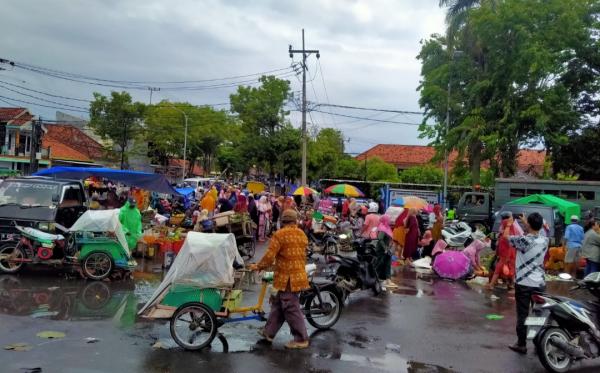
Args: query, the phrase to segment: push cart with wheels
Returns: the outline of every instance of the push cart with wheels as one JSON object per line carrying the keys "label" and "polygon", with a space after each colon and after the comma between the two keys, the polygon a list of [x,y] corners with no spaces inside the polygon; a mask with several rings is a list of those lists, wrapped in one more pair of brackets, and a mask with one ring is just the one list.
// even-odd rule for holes
{"label": "push cart with wheels", "polygon": [[[246,270],[241,269],[235,270],[234,265],[241,267],[243,259],[239,256],[233,234],[212,234],[189,232],[183,247],[165,278],[144,307],[138,312],[144,318],[169,320],[171,336],[179,346],[187,350],[199,350],[210,345],[218,333],[218,328],[227,323],[254,320],[265,320],[264,304],[272,278],[272,273],[267,272],[263,273],[261,286],[257,303],[251,306],[242,306],[243,291],[241,287]],[[340,317],[342,310],[341,296],[335,283],[329,280],[312,278],[316,267],[308,264],[307,269],[311,279],[311,287],[300,294],[300,302],[308,322],[317,329],[328,329],[334,326]]]}

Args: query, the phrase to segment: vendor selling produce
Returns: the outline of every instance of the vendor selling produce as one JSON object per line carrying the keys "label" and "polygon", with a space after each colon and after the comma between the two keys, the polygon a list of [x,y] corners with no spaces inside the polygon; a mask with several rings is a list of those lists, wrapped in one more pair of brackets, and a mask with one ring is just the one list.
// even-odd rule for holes
{"label": "vendor selling produce", "polygon": [[142,223],[141,214],[137,207],[135,198],[130,197],[120,210],[119,219],[122,225],[126,238],[129,250],[131,251],[135,249],[138,241],[142,236]]}
{"label": "vendor selling produce", "polygon": [[250,270],[263,270],[275,264],[273,288],[277,290],[276,295],[271,298],[271,310],[264,329],[260,333],[267,341],[271,342],[285,321],[289,324],[294,339],[286,344],[286,348],[295,349],[307,348],[309,344],[307,332],[299,302],[299,292],[309,287],[305,266],[306,260],[306,248],[308,244],[308,240],[304,232],[297,227],[298,213],[294,210],[289,209],[284,211],[281,217],[282,228],[274,233],[267,251],[259,263],[247,265]]}

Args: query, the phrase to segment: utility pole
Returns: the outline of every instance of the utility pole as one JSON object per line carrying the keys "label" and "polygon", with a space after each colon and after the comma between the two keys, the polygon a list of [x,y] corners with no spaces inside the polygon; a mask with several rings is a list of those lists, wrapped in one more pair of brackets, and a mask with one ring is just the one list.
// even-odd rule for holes
{"label": "utility pole", "polygon": [[302,53],[302,56],[302,102],[302,128],[301,126],[302,134],[302,168],[301,185],[307,185],[307,139],[306,116],[307,111],[306,88],[306,76],[307,66],[306,62],[307,58],[310,54],[315,53],[317,59],[320,58],[319,50],[305,50],[305,42],[304,29],[302,29],[302,50],[296,50],[292,49],[292,45],[289,45],[289,54],[292,59],[294,54]]}
{"label": "utility pole", "polygon": [[38,166],[37,154],[40,147],[41,139],[41,132],[42,120],[40,117],[38,120],[32,121],[31,126],[30,154],[30,164],[29,168],[30,174],[37,172]]}
{"label": "utility pole", "polygon": [[152,103],[152,96],[154,91],[160,91],[160,88],[156,87],[147,87],[147,88],[150,92],[149,104],[151,105]]}

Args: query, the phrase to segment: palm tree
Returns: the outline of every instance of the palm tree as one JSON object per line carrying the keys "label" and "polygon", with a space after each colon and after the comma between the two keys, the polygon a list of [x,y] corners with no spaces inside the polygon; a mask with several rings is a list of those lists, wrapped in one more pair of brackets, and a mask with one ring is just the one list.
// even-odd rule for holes
{"label": "palm tree", "polygon": [[480,6],[485,2],[489,2],[493,6],[495,6],[498,0],[439,0],[439,7],[447,7],[446,22],[448,24],[448,28],[447,32],[449,37],[452,36],[466,23],[469,10],[475,7]]}

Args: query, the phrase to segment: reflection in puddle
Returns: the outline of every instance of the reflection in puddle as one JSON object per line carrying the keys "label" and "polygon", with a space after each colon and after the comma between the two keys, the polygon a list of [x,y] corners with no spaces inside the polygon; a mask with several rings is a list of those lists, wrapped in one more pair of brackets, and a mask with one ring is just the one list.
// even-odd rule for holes
{"label": "reflection in puddle", "polygon": [[434,372],[445,373],[453,373],[454,371],[440,366],[407,360],[395,353],[386,353],[380,357],[373,357],[342,353],[339,359],[346,362],[351,362],[364,367],[383,369],[388,371],[416,373]]}
{"label": "reflection in puddle", "polygon": [[25,316],[55,320],[83,321],[111,319],[120,327],[130,327],[135,323],[138,304],[149,297],[157,283],[146,280],[138,281],[128,280],[111,282],[70,279],[59,277],[41,276],[37,274],[32,276],[18,276],[4,275],[0,276],[0,313],[15,316]]}

